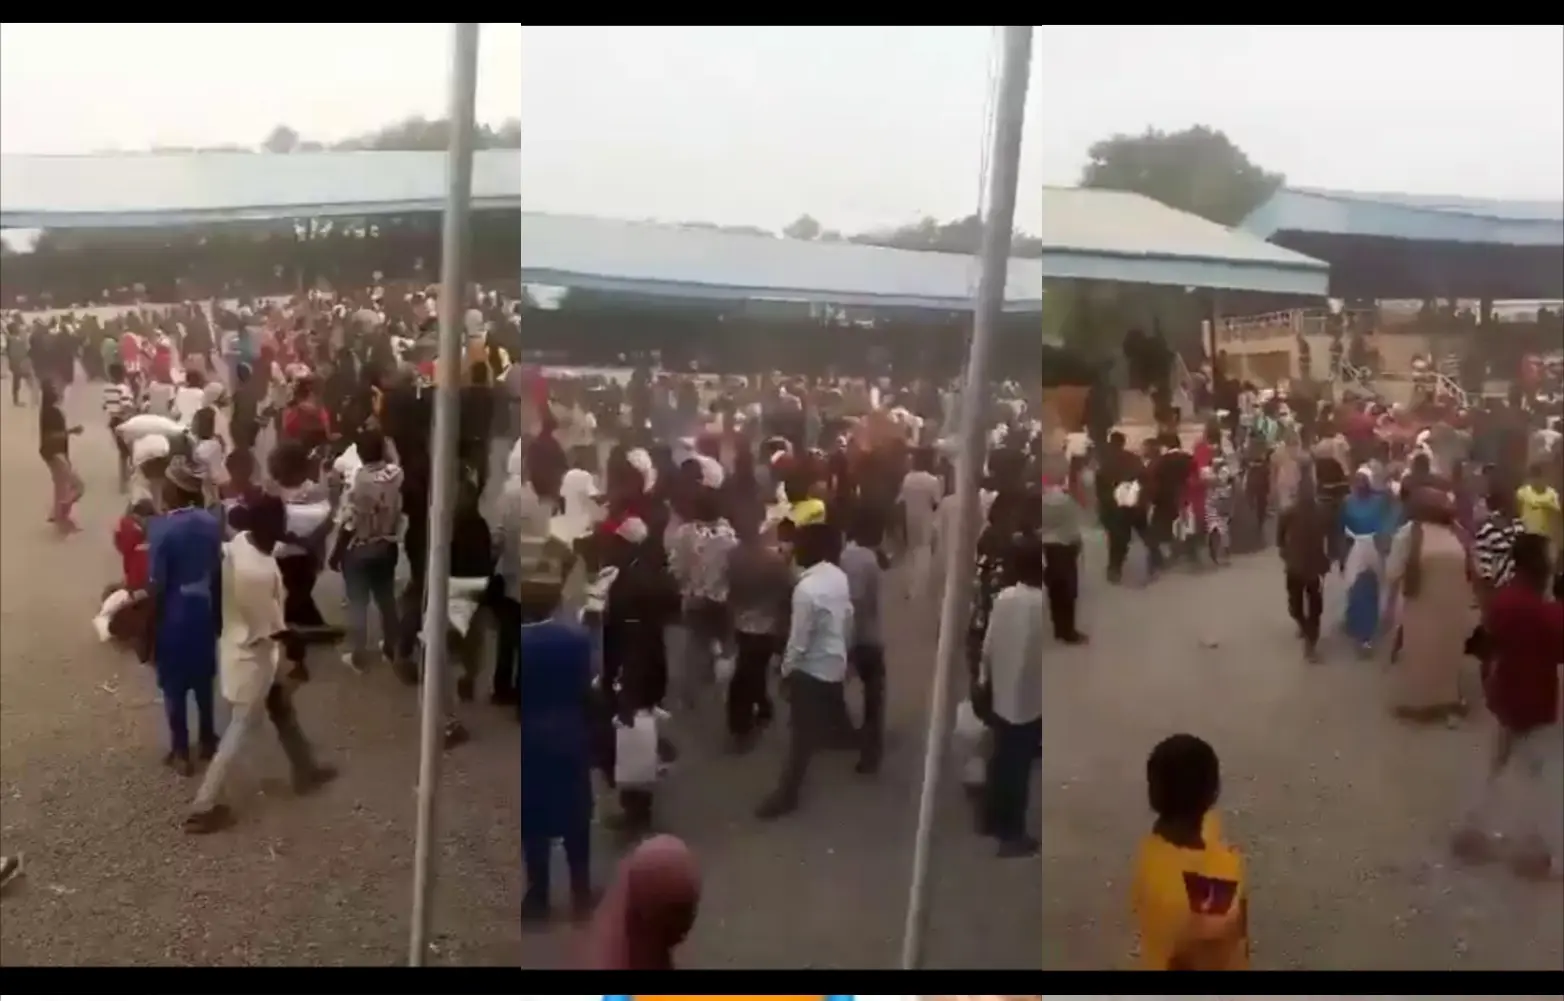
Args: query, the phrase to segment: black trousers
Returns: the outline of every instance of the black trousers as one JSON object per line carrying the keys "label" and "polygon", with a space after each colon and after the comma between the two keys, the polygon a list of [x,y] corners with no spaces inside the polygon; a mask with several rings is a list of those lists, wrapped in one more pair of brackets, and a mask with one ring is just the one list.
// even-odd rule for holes
{"label": "black trousers", "polygon": [[1053,628],[1056,637],[1065,641],[1078,636],[1076,615],[1079,581],[1080,544],[1044,544],[1045,561],[1044,580]]}
{"label": "black trousers", "polygon": [[[545,912],[550,904],[552,850],[554,838],[524,831],[522,838],[522,852],[527,883],[522,906],[524,911]],[[591,892],[590,867],[590,823],[585,821],[561,837],[574,902],[579,904],[589,899]]]}
{"label": "black trousers", "polygon": [[313,751],[299,723],[289,690],[282,683],[273,683],[266,695],[264,705],[266,713],[276,731],[294,779],[308,778],[318,767]]}
{"label": "black trousers", "polygon": [[417,649],[419,635],[423,624],[424,584],[427,568],[428,525],[426,514],[418,517],[409,517],[404,532],[404,546],[410,570],[410,577],[401,597],[399,618],[402,628],[395,652],[398,662],[404,663],[411,660]]}
{"label": "black trousers", "polygon": [[1020,725],[997,719],[991,724],[993,745],[987,764],[984,798],[984,817],[986,832],[1003,841],[1022,840],[1026,835],[1026,821],[1033,764],[1040,758],[1042,732],[1040,719]]}
{"label": "black trousers", "polygon": [[1107,538],[1108,547],[1107,560],[1107,573],[1110,580],[1117,580],[1121,575],[1133,538],[1138,536],[1147,550],[1150,565],[1154,570],[1160,559],[1160,550],[1151,536],[1145,510],[1141,508],[1102,507],[1100,516]]}
{"label": "black trousers", "polygon": [[879,764],[883,750],[886,691],[886,670],[884,649],[879,645],[864,644],[854,647],[851,653],[851,661],[862,685],[863,710],[860,737],[860,761],[871,766]]}
{"label": "black trousers", "polygon": [[1298,625],[1306,642],[1312,645],[1319,640],[1323,606],[1322,578],[1287,573],[1286,578],[1287,599],[1289,615]]}
{"label": "black trousers", "polygon": [[844,702],[842,683],[824,681],[796,670],[784,679],[784,693],[789,704],[788,723],[788,746],[784,766],[774,795],[780,802],[792,806],[798,803],[810,763],[815,754],[827,748],[837,725],[837,717]]}
{"label": "black trousers", "polygon": [[313,591],[320,571],[314,555],[303,553],[281,557],[276,560],[284,588],[284,620],[293,629],[284,643],[284,656],[293,664],[303,664],[306,654],[306,639],[296,631],[318,629],[325,626],[326,622],[313,596]]}
{"label": "black trousers", "polygon": [[735,634],[736,658],[734,673],[727,687],[726,700],[727,725],[731,736],[746,737],[771,717],[773,710],[768,689],[767,671],[772,658],[778,651],[781,642],[775,635],[739,632]]}

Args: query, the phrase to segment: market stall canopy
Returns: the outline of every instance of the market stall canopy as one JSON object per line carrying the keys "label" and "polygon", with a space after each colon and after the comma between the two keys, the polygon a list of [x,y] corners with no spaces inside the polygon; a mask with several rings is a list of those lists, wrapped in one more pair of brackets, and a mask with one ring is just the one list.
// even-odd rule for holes
{"label": "market stall canopy", "polygon": [[[447,154],[440,151],[339,151],[289,154],[241,153],[45,155],[0,155],[0,229],[40,229],[166,227],[303,218],[356,217],[444,211],[447,181]],[[516,150],[483,150],[474,154],[472,206],[473,210],[520,208],[520,166]]]}
{"label": "market stall canopy", "polygon": [[1348,192],[1284,187],[1249,215],[1239,227],[1249,234],[1328,262],[1331,268],[1331,295],[1343,298],[1382,299],[1485,298],[1497,300],[1564,298],[1564,202],[1535,200],[1508,201],[1449,196]]}
{"label": "market stall canopy", "polygon": [[1072,188],[1044,188],[1041,234],[1043,278],[1163,285],[1321,297],[1327,294],[1328,264],[1131,192]]}
{"label": "market stall canopy", "polygon": [[[778,300],[846,306],[967,310],[972,307],[979,271],[977,256],[901,249],[838,241],[809,241],[688,226],[523,212],[523,283],[616,293],[716,300]],[[1006,282],[1006,310],[1014,312],[1040,311],[1042,275],[1037,259],[1011,259]]]}

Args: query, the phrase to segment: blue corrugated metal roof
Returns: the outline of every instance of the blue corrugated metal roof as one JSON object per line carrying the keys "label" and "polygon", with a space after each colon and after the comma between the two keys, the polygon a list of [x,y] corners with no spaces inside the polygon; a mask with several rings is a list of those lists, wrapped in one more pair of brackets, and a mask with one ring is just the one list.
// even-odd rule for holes
{"label": "blue corrugated metal roof", "polygon": [[1327,264],[1134,193],[1093,189],[1045,188],[1041,229],[1044,251],[1041,268],[1045,277],[1267,292],[1288,295],[1325,296],[1328,282]]}
{"label": "blue corrugated metal roof", "polygon": [[[522,213],[522,280],[528,283],[683,298],[811,301],[870,307],[969,309],[979,276],[976,259],[969,255],[913,251],[848,243],[813,242],[692,227],[576,216]],[[1040,311],[1042,275],[1038,260],[1012,259],[1007,276],[1007,310]]]}
{"label": "blue corrugated metal roof", "polygon": [[1354,193],[1313,189],[1283,188],[1249,215],[1239,228],[1266,239],[1285,232],[1481,244],[1554,247],[1564,245],[1564,202],[1483,200],[1453,196],[1425,196],[1401,194]]}
{"label": "blue corrugated metal roof", "polygon": [[[276,155],[257,153],[139,154],[74,156],[0,155],[0,228],[101,228],[174,226],[217,222],[438,211],[444,207],[447,174],[445,153],[414,151],[354,151]],[[516,150],[484,150],[474,155],[473,204],[475,208],[520,208],[520,174]]]}

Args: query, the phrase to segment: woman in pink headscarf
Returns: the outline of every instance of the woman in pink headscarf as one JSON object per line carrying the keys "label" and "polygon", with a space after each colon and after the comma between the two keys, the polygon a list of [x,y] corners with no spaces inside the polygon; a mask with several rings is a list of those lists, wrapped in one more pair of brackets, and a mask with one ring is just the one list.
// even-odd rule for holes
{"label": "woman in pink headscarf", "polygon": [[595,912],[586,945],[585,967],[600,970],[664,970],[674,968],[673,950],[685,940],[695,921],[701,888],[698,867],[693,854],[683,840],[663,834],[644,841],[621,862],[615,881]]}

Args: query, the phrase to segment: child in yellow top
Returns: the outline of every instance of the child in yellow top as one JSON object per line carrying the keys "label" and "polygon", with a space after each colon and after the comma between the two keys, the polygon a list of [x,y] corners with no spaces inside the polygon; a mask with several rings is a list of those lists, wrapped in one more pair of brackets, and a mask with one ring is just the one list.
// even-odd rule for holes
{"label": "child in yellow top", "polygon": [[1516,491],[1517,512],[1525,533],[1543,536],[1549,540],[1550,555],[1557,559],[1561,540],[1561,505],[1558,491],[1548,483],[1547,470],[1542,464],[1536,464],[1529,469],[1528,481]]}
{"label": "child in yellow top", "polygon": [[1161,741],[1147,760],[1148,797],[1156,818],[1151,832],[1142,842],[1137,859],[1134,887],[1134,907],[1139,928],[1141,966],[1150,970],[1237,970],[1249,968],[1249,948],[1246,880],[1242,856],[1224,841],[1216,815],[1212,812],[1220,793],[1220,769],[1216,752],[1203,739],[1180,733]]}

